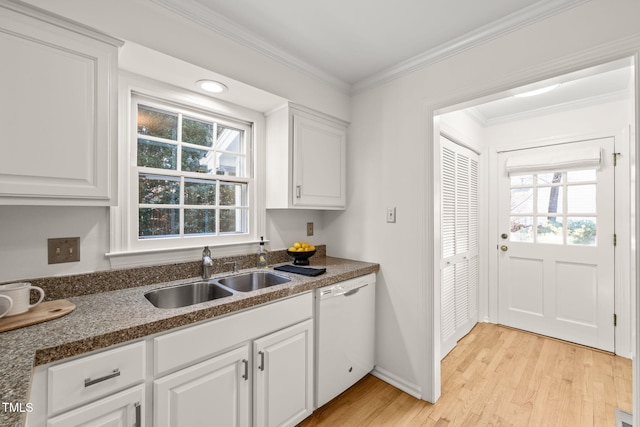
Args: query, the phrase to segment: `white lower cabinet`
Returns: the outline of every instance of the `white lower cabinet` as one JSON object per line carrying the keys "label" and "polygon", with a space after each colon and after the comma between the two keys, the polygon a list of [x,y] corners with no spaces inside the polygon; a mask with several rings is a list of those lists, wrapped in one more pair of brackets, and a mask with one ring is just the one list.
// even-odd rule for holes
{"label": "white lower cabinet", "polygon": [[249,344],[222,354],[154,381],[154,427],[171,427],[217,425],[226,427],[255,426],[293,426],[311,414],[313,401],[313,346],[313,320],[307,320],[253,341],[253,356],[250,360]]}
{"label": "white lower cabinet", "polygon": [[311,319],[254,341],[254,357],[255,361],[254,378],[255,382],[254,423],[256,427],[295,425],[311,414],[313,410],[313,323]]}
{"label": "white lower cabinet", "polygon": [[249,426],[250,397],[249,370],[249,350],[247,345],[167,376],[154,382],[154,427],[166,427],[218,425],[232,427]]}
{"label": "white lower cabinet", "polygon": [[313,412],[313,301],[312,292],[303,294],[188,327],[68,361],[36,367],[30,397],[34,411],[27,416],[27,427],[109,426],[136,427],[189,427],[193,426],[256,427],[294,426]]}
{"label": "white lower cabinet", "polygon": [[144,424],[144,413],[143,409],[144,399],[144,387],[141,385],[136,387],[120,392],[74,410],[48,420],[46,427],[131,427],[129,426],[142,427]]}

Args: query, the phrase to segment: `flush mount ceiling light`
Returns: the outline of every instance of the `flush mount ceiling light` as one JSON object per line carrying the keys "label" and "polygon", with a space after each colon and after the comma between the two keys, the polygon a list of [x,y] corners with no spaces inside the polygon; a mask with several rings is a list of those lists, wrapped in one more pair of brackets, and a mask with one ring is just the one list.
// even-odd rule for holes
{"label": "flush mount ceiling light", "polygon": [[228,90],[227,86],[219,82],[211,80],[199,80],[196,82],[199,87],[205,91],[212,93],[220,93],[224,92]]}
{"label": "flush mount ceiling light", "polygon": [[549,92],[557,88],[562,84],[558,83],[553,85],[534,90],[526,92],[520,93],[513,96],[517,97],[529,97],[538,95]]}

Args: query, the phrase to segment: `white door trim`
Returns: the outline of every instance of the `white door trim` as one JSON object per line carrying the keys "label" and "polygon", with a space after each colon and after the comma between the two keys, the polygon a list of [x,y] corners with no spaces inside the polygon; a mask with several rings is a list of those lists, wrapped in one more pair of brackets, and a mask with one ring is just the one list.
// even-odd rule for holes
{"label": "white door trim", "polygon": [[[422,287],[419,334],[424,339],[421,343],[421,350],[424,369],[419,374],[421,398],[430,402],[436,402],[441,395],[441,372],[439,358],[440,350],[440,275],[435,256],[440,255],[433,248],[439,244],[440,238],[439,231],[440,223],[434,208],[434,197],[439,195],[440,180],[437,172],[440,126],[437,116],[442,113],[462,108],[462,103],[467,103],[517,87],[529,84],[562,74],[627,57],[633,57],[636,86],[635,106],[636,110],[635,129],[640,125],[638,115],[640,111],[639,98],[640,36],[636,35],[596,46],[570,56],[566,56],[514,74],[498,76],[493,80],[488,80],[486,84],[480,87],[465,87],[457,91],[438,98],[425,99],[423,106],[423,116],[425,120],[425,139],[426,146],[424,163],[431,172],[424,189],[420,215],[423,219],[420,229],[422,259],[426,260],[423,266],[421,275]],[[637,357],[640,353],[640,340],[634,337],[633,349],[633,414],[640,414],[640,372],[637,365]],[[640,292],[635,292],[635,288],[640,284],[635,265],[640,264],[640,250],[631,254],[632,264],[632,310],[640,306]],[[640,212],[640,180],[638,174],[634,177],[635,213]],[[635,316],[634,331],[640,330],[640,316]],[[637,226],[634,231],[635,240],[640,242],[640,231]],[[633,146],[639,146],[639,132],[635,133]],[[482,246],[488,248],[486,240]]]}

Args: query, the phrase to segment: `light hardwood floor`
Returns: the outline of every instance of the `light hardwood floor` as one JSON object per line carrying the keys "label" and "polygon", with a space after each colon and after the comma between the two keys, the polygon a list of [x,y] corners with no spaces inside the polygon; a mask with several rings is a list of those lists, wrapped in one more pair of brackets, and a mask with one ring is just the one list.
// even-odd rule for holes
{"label": "light hardwood floor", "polygon": [[435,406],[417,399],[369,375],[301,423],[301,427],[322,426],[493,426],[597,426],[615,426],[615,407],[631,412],[631,361],[611,354],[518,330],[491,324],[478,324],[442,362],[442,395]]}

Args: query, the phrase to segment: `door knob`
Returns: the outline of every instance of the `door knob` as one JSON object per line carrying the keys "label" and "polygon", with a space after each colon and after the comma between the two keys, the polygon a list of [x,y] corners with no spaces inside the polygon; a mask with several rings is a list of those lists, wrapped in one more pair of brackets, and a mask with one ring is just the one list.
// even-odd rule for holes
{"label": "door knob", "polygon": [[505,252],[508,251],[508,247],[505,245],[501,245],[503,246],[500,246],[501,251]]}

